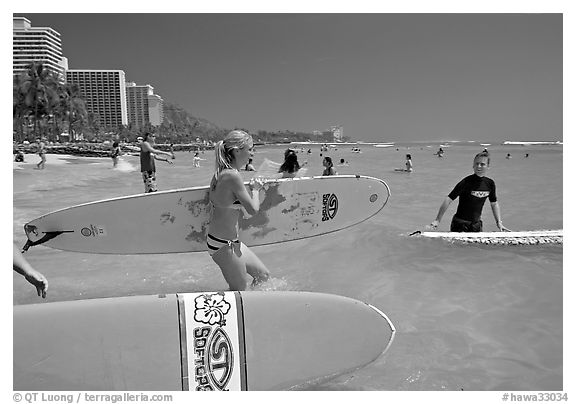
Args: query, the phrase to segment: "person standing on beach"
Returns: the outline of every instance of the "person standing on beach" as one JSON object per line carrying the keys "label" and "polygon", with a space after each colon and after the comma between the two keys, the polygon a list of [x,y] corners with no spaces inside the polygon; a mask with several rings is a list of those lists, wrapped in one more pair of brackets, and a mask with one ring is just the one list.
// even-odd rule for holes
{"label": "person standing on beach", "polygon": [[44,142],[45,138],[40,138],[42,139],[37,139],[38,147],[37,152],[41,159],[37,164],[37,169],[43,169],[45,168],[46,156],[46,147]]}
{"label": "person standing on beach", "polygon": [[158,158],[158,155],[165,155],[174,159],[176,155],[153,148],[155,141],[155,135],[152,133],[145,133],[143,140],[140,144],[140,157],[141,171],[146,193],[157,192],[155,160],[165,161],[172,165],[171,160]]}
{"label": "person standing on beach", "polygon": [[260,208],[259,191],[262,187],[262,180],[252,179],[249,186],[250,191],[247,190],[239,170],[246,165],[253,153],[253,140],[249,134],[240,130],[233,130],[222,140],[215,144],[215,172],[212,178],[209,190],[209,200],[211,204],[209,227],[206,240],[209,253],[214,261],[220,268],[225,279],[231,290],[245,290],[247,286],[246,274],[252,275],[253,280],[252,285],[267,281],[270,275],[268,270],[258,257],[244,244],[238,239],[238,221],[243,207],[250,216],[256,214]]}
{"label": "person standing on beach", "polygon": [[473,168],[474,174],[468,176],[461,180],[448,195],[443,202],[440,207],[435,220],[429,225],[433,230],[437,228],[444,214],[453,200],[459,197],[459,202],[456,214],[453,217],[450,228],[451,232],[482,232],[482,223],[481,219],[482,209],[486,199],[489,199],[491,207],[497,226],[500,231],[510,231],[503,226],[496,194],[496,186],[493,180],[485,176],[486,173],[489,168],[490,159],[487,153],[482,152],[475,156],[473,162]]}

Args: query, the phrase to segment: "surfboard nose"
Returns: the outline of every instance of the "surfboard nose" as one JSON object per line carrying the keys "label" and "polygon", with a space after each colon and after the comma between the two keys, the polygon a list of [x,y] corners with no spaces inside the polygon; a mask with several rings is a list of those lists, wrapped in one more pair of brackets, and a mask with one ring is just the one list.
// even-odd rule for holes
{"label": "surfboard nose", "polygon": [[[301,387],[311,382],[318,381],[345,373],[366,365],[375,360],[388,349],[394,337],[395,329],[391,321],[378,309],[360,301],[341,296],[308,292],[275,292],[273,301],[267,292],[258,292],[242,293],[244,317],[246,323],[250,323],[252,327],[246,328],[246,346],[247,382],[249,390],[280,390]],[[266,366],[253,367],[251,363],[265,363]],[[298,299],[294,299],[294,294],[298,294]]]}
{"label": "surfboard nose", "polygon": [[297,388],[354,370],[375,360],[389,347],[394,335],[394,327],[384,314],[370,305],[346,297],[310,292],[201,292],[172,295],[122,297],[14,306],[14,340],[14,390],[280,390]]}

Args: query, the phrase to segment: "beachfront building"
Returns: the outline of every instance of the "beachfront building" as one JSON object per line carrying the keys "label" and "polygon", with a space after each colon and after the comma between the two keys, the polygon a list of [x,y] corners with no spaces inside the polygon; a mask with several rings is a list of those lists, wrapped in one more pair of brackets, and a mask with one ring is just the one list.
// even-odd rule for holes
{"label": "beachfront building", "polygon": [[126,89],[128,113],[128,122],[132,127],[140,129],[148,125],[159,126],[163,120],[163,101],[161,97],[154,94],[154,90],[152,86],[148,84],[144,85],[138,85],[133,82],[126,83]]}
{"label": "beachfront building", "polygon": [[123,70],[83,70],[71,69],[66,72],[66,79],[69,84],[77,84],[83,97],[86,102],[87,111],[97,116],[101,126],[111,128],[116,128],[121,125],[128,125],[128,115],[125,74]]}
{"label": "beachfront building", "polygon": [[149,115],[150,123],[155,126],[161,125],[164,119],[164,104],[163,100],[160,96],[155,94],[151,94],[148,98],[149,106]]}
{"label": "beachfront building", "polygon": [[329,129],[332,133],[333,137],[333,141],[337,142],[341,142],[343,139],[343,127],[341,126],[333,126]]}
{"label": "beachfront building", "polygon": [[13,17],[13,76],[17,75],[26,70],[28,66],[35,62],[42,63],[45,68],[55,73],[59,79],[61,83],[65,82],[68,65],[67,59],[62,54],[62,49],[60,33],[49,27],[32,27],[31,21],[23,17]]}

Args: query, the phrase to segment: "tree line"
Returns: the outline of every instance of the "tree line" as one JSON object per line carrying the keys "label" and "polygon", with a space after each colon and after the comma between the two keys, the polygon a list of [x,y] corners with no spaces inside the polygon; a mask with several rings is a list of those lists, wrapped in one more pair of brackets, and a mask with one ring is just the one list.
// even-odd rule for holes
{"label": "tree line", "polygon": [[[98,114],[89,112],[79,86],[72,83],[63,83],[56,74],[44,67],[42,63],[32,63],[20,74],[14,76],[13,95],[13,125],[14,141],[21,142],[25,140],[32,141],[45,136],[49,141],[75,141],[79,133],[83,141],[94,141],[99,142],[116,137],[122,141],[134,141],[146,131],[157,133],[157,143],[193,143],[197,141],[216,141],[222,139],[229,130],[220,128],[210,122],[193,117],[181,108],[167,103],[164,109],[165,118],[160,126],[145,125],[141,128],[131,124],[115,127],[107,127],[101,124]],[[272,142],[309,141],[328,142],[332,141],[332,134],[325,131],[319,138],[309,133],[286,131],[270,131],[260,130],[252,135],[257,142]],[[66,137],[62,139],[62,133],[68,133]]]}

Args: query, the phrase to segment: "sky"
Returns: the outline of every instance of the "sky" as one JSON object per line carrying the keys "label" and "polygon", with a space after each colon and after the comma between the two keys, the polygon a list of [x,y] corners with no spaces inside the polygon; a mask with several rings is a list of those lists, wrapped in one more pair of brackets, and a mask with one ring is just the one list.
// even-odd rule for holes
{"label": "sky", "polygon": [[341,125],[344,135],[356,140],[375,142],[398,141],[415,142],[460,140],[485,142],[563,140],[563,17],[561,13],[346,13],[241,13],[130,13],[114,14],[22,13],[14,12],[14,16],[26,16],[34,26],[49,26],[61,34],[63,51],[70,69],[124,69],[127,81],[150,85],[167,102],[179,105],[194,116],[208,120],[223,128],[243,128],[251,130],[310,132]]}

